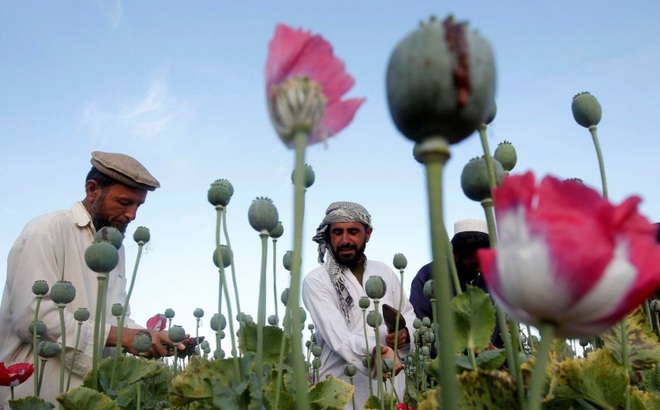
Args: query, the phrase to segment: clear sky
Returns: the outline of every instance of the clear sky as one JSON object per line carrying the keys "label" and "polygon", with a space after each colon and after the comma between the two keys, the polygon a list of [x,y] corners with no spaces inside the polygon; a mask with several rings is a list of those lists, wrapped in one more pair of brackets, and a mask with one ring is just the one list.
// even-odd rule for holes
{"label": "clear sky", "polygon": [[[67,208],[83,197],[91,150],[122,152],[136,157],[160,180],[162,188],[151,194],[127,233],[142,225],[151,229],[152,240],[142,259],[132,300],[133,317],[140,323],[171,306],[177,313],[174,322],[193,332],[193,310],[199,306],[206,311],[203,334],[211,334],[207,321],[217,308],[218,274],[210,259],[214,246],[215,210],[205,199],[210,182],[226,177],[236,189],[227,216],[243,310],[256,318],[261,251],[260,239],[247,220],[247,209],[255,196],[270,196],[278,208],[286,233],[277,243],[277,294],[288,285],[288,274],[281,266],[281,255],[292,246],[292,153],[278,139],[269,121],[265,103],[264,70],[268,44],[278,22],[307,29],[326,37],[357,82],[347,96],[368,98],[348,128],[327,142],[307,149],[307,162],[316,170],[316,183],[308,190],[303,255],[305,273],[316,266],[316,245],[310,240],[329,202],[340,200],[360,201],[372,214],[375,229],[366,252],[369,258],[390,263],[397,251],[407,255],[406,288],[417,270],[431,259],[424,169],[412,157],[413,144],[398,133],[389,116],[385,92],[385,69],[394,46],[431,15],[466,20],[491,42],[496,54],[498,115],[488,131],[491,151],[503,140],[512,141],[519,155],[515,171],[533,170],[538,176],[552,174],[561,178],[578,177],[600,190],[597,158],[588,131],[575,123],[570,110],[573,95],[588,90],[600,100],[604,114],[598,128],[608,176],[610,197],[615,203],[634,193],[643,197],[642,211],[653,221],[660,221],[660,195],[656,187],[658,139],[656,122],[660,116],[660,27],[660,3],[605,1],[502,2],[484,1],[195,1],[94,1],[82,2],[3,2],[0,6],[0,143],[0,256],[4,261],[16,237],[30,218],[52,210]],[[460,218],[484,218],[481,205],[466,198],[460,189],[460,173],[469,159],[483,154],[477,135],[453,147],[445,178],[445,217],[449,227]],[[272,313],[272,248],[268,249],[268,315]],[[127,271],[132,271],[137,245],[127,239]],[[6,268],[0,268],[0,281],[4,282]]]}

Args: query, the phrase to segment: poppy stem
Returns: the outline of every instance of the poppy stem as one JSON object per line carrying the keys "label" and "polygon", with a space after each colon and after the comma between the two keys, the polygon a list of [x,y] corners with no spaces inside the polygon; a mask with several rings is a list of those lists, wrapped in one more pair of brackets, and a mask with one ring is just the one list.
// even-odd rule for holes
{"label": "poppy stem", "polygon": [[[260,235],[262,246],[261,271],[260,278],[258,312],[257,325],[256,368],[258,388],[262,390],[263,376],[263,356],[264,346],[263,335],[266,318],[266,280],[267,260],[268,238],[268,232],[265,230],[261,230]],[[259,407],[261,407],[261,403],[259,403]]]}
{"label": "poppy stem", "polygon": [[[232,258],[232,262],[230,266],[234,291],[235,295],[237,312],[241,312],[239,294],[238,289],[235,272],[235,263]],[[227,228],[226,217],[226,208],[222,206],[222,227],[227,245],[230,250],[232,249],[231,246]]]}
{"label": "poppy stem", "polygon": [[39,389],[38,378],[37,376],[39,372],[38,349],[38,341],[39,337],[38,332],[38,314],[42,297],[41,295],[37,295],[37,299],[33,324],[33,352],[34,378],[34,393],[35,397],[39,397]]}
{"label": "poppy stem", "polygon": [[604,159],[601,150],[597,133],[597,126],[593,125],[589,127],[589,128],[596,151],[597,156],[598,160],[601,178],[603,196],[606,200],[608,197],[608,193],[606,177],[605,170]]}
{"label": "poppy stem", "polygon": [[537,352],[536,361],[532,375],[528,395],[528,410],[537,410],[541,409],[542,390],[545,383],[546,375],[546,368],[549,361],[549,356],[555,331],[555,327],[554,323],[548,322],[542,322],[539,328],[541,338]]}

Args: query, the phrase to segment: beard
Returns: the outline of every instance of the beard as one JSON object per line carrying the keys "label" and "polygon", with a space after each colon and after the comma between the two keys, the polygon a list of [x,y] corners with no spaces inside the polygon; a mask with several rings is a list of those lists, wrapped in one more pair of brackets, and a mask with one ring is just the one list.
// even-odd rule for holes
{"label": "beard", "polygon": [[104,227],[113,227],[120,231],[124,235],[127,225],[128,224],[114,223],[108,219],[107,214],[105,207],[105,192],[102,192],[97,200],[92,203],[92,211],[91,216],[92,222],[97,232]]}
{"label": "beard", "polygon": [[[366,242],[359,248],[353,245],[348,245],[340,246],[336,249],[330,245],[330,249],[335,260],[339,264],[350,268],[354,267],[364,260],[364,252],[366,248]],[[344,250],[354,250],[353,256],[343,256],[339,253]]]}

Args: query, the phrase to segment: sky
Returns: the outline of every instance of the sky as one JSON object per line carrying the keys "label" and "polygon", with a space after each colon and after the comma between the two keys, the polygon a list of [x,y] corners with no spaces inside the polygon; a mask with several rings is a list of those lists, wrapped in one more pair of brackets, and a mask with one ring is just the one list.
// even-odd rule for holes
{"label": "sky", "polygon": [[[617,204],[632,194],[643,197],[641,211],[652,221],[660,221],[660,195],[656,188],[656,153],[660,148],[655,121],[660,117],[660,27],[660,3],[601,1],[507,2],[477,1],[253,1],[139,2],[98,0],[85,2],[1,2],[0,7],[0,159],[0,258],[4,260],[24,225],[33,217],[56,209],[65,209],[84,197],[84,184],[92,151],[123,152],[140,160],[161,183],[162,188],[151,193],[127,231],[130,236],[139,225],[149,227],[152,239],[141,258],[131,304],[133,318],[140,323],[169,307],[176,311],[174,322],[194,334],[194,308],[205,309],[200,334],[210,334],[209,319],[217,309],[218,273],[210,258],[215,247],[216,212],[205,197],[211,182],[222,177],[230,181],[236,190],[227,209],[227,227],[232,247],[242,310],[256,318],[261,255],[260,237],[247,221],[247,210],[256,196],[272,198],[286,230],[275,250],[277,294],[287,287],[289,278],[280,261],[293,242],[293,152],[282,144],[269,121],[263,77],[268,45],[278,22],[303,28],[326,37],[357,83],[346,96],[367,98],[350,125],[339,134],[306,150],[306,162],[313,167],[317,181],[307,190],[302,271],[308,272],[317,266],[316,245],[311,239],[329,203],[343,199],[362,203],[372,215],[374,230],[366,251],[367,257],[391,264],[394,253],[403,253],[408,259],[404,282],[406,292],[417,270],[431,260],[425,171],[412,155],[413,143],[402,136],[392,122],[387,105],[385,74],[390,55],[398,43],[432,15],[466,21],[491,43],[496,57],[498,114],[487,130],[491,151],[504,139],[513,143],[519,159],[513,172],[533,171],[538,177],[550,174],[562,178],[578,178],[600,191],[599,165],[589,132],[574,122],[570,107],[573,95],[587,90],[599,100],[603,114],[598,130],[607,173],[609,198]],[[484,154],[477,134],[454,146],[444,176],[444,217],[451,236],[453,222],[467,218],[484,219],[482,205],[463,196],[459,176],[469,159]],[[268,248],[268,315],[273,314],[273,245]],[[125,242],[128,273],[133,271],[137,247],[129,237]],[[0,268],[0,282],[6,278],[5,267]]]}

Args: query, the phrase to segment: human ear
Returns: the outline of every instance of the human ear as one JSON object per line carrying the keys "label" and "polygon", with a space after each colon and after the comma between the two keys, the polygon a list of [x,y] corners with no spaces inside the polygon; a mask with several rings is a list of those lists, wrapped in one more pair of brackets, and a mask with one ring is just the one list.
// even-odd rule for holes
{"label": "human ear", "polygon": [[100,195],[101,191],[101,188],[97,181],[93,180],[88,180],[85,185],[86,193],[86,200],[92,202],[96,200]]}
{"label": "human ear", "polygon": [[370,227],[366,229],[365,234],[365,242],[368,242],[370,238],[370,236],[373,230],[374,229]]}

